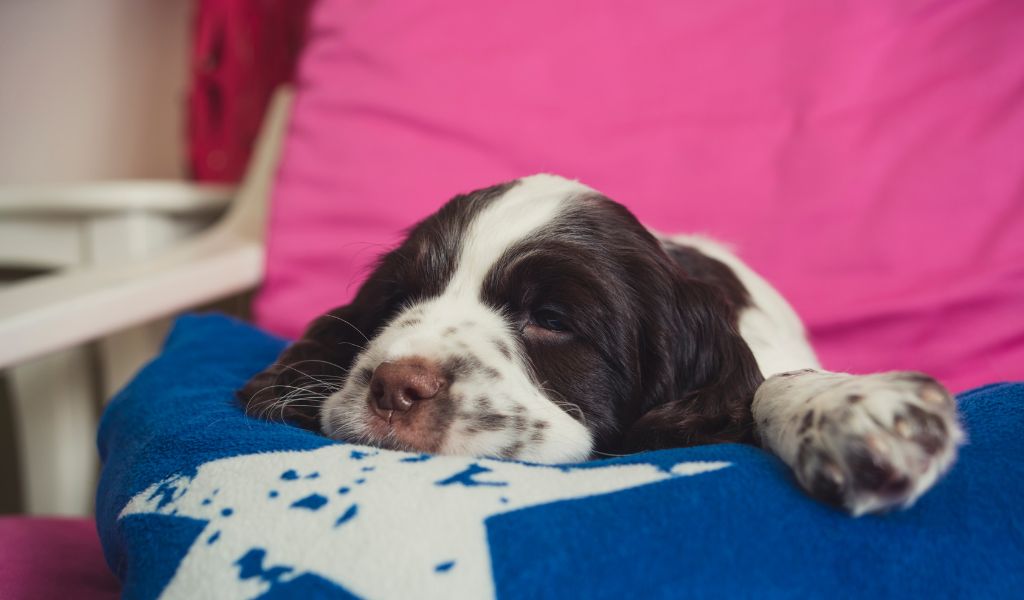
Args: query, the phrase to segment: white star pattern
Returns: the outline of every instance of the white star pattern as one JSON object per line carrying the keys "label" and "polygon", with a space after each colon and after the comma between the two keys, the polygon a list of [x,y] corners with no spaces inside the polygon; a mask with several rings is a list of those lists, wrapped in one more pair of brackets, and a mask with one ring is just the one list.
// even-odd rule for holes
{"label": "white star pattern", "polygon": [[180,564],[162,596],[166,598],[249,598],[265,592],[272,584],[309,572],[336,583],[352,593],[365,598],[482,598],[494,596],[485,520],[490,516],[550,502],[611,493],[669,479],[713,471],[729,466],[727,462],[681,462],[667,470],[647,463],[567,468],[528,465],[494,460],[443,456],[429,457],[351,445],[334,445],[315,450],[256,454],[215,460],[202,465],[194,477],[175,477],[159,483],[136,495],[125,507],[119,518],[140,514],[174,515],[209,521]]}

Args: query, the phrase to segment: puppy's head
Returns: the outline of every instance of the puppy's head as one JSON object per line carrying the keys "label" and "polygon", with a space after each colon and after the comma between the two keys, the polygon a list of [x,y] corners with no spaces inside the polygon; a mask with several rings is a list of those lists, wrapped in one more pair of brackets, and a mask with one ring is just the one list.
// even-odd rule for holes
{"label": "puppy's head", "polygon": [[384,256],[352,302],[315,320],[302,338],[285,350],[277,362],[249,382],[239,394],[250,415],[287,419],[336,439],[405,450],[511,458],[541,462],[573,461],[604,453],[747,439],[750,431],[749,404],[760,378],[753,357],[736,332],[734,313],[716,290],[688,276],[626,209],[584,185],[554,176],[538,175],[457,197],[412,229],[402,245]]}

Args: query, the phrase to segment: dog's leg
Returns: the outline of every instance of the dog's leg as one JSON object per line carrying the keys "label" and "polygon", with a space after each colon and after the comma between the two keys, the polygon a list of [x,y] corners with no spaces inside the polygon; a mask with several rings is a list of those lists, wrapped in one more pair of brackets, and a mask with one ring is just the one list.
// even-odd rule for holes
{"label": "dog's leg", "polygon": [[910,372],[894,372],[862,376],[807,370],[776,374],[766,380],[755,394],[753,412],[761,441],[791,467],[802,486],[815,496],[832,503],[841,505],[855,515],[911,505],[954,463],[957,446],[963,438],[953,399],[941,385],[926,375]]}
{"label": "dog's leg", "polygon": [[727,249],[700,237],[672,237],[672,241],[693,247],[730,267],[750,294],[750,305],[739,310],[738,330],[753,351],[766,381],[757,389],[752,407],[758,440],[791,467],[799,483],[814,496],[843,507],[855,515],[911,505],[954,463],[957,447],[964,438],[952,396],[935,380],[921,373],[905,372],[859,375],[823,371],[807,340],[799,318],[782,296]]}

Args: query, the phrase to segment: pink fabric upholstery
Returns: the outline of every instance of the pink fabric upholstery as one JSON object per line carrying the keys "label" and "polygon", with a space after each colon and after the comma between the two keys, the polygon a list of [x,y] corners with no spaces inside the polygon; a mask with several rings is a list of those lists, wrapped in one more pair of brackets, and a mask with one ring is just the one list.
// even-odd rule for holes
{"label": "pink fabric upholstery", "polygon": [[77,519],[5,517],[0,519],[0,598],[7,600],[105,600],[119,598],[120,585],[105,563],[94,523],[91,519]]}
{"label": "pink fabric upholstery", "polygon": [[905,368],[929,370],[957,390],[997,379],[1024,378],[1024,3],[1015,0],[787,2],[753,0],[597,2],[554,0],[369,3],[349,0],[322,0],[313,11],[310,42],[300,65],[299,95],[273,201],[267,280],[256,305],[259,322],[275,331],[295,336],[314,314],[349,300],[374,257],[396,240],[402,230],[457,192],[537,172],[553,172],[581,180],[631,207],[645,222],[661,230],[705,232],[733,244],[744,258],[782,290],[806,320],[826,367],[857,372]]}

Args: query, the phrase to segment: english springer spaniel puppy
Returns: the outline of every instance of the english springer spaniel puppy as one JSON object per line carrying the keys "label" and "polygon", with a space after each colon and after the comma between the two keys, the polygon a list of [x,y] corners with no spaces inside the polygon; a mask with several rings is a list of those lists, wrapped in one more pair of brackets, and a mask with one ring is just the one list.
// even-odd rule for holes
{"label": "english springer spaniel puppy", "polygon": [[410,230],[403,244],[383,256],[352,302],[322,316],[265,371],[257,375],[238,393],[249,415],[284,419],[336,439],[400,450],[559,463],[647,450],[723,442],[756,443],[782,458],[808,493],[856,514],[909,506],[951,466],[963,436],[953,397],[930,376],[909,372],[856,375],[823,371],[806,338],[801,321],[781,295],[725,248],[701,237],[660,235],[645,228],[622,206],[584,185],[554,175],[536,175],[456,197]]}

